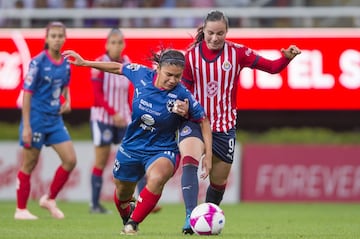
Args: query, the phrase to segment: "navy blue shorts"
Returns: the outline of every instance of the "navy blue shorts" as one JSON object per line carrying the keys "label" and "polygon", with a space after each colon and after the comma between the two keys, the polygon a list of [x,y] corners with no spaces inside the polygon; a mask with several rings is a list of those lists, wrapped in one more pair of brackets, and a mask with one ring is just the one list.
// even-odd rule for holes
{"label": "navy blue shorts", "polygon": [[[234,156],[235,146],[236,132],[235,127],[227,132],[212,132],[213,139],[213,154],[223,161],[232,164]],[[181,142],[184,138],[189,137],[195,137],[200,139],[203,141],[200,125],[194,122],[186,121],[181,126],[179,130],[179,142]]]}
{"label": "navy blue shorts", "polygon": [[115,144],[119,144],[122,140],[126,131],[126,127],[120,128],[113,125],[106,124],[99,121],[92,121],[90,122],[91,128],[91,132],[92,136],[93,144],[97,146],[101,146]]}
{"label": "navy blue shorts", "polygon": [[[65,126],[61,115],[49,115],[32,111],[30,119],[30,123],[32,131],[32,140],[31,144],[33,148],[41,149],[43,145],[47,146],[57,144],[71,140],[70,136],[66,127]],[[22,137],[23,124],[22,119],[19,128],[19,145],[24,146],[23,142]]]}
{"label": "navy blue shorts", "polygon": [[169,159],[174,166],[174,174],[178,166],[180,158],[178,152],[165,151],[163,152],[148,154],[136,154],[126,151],[120,144],[115,160],[113,170],[113,177],[121,181],[137,182],[144,176],[147,169],[154,161],[161,157],[165,157],[165,158]]}

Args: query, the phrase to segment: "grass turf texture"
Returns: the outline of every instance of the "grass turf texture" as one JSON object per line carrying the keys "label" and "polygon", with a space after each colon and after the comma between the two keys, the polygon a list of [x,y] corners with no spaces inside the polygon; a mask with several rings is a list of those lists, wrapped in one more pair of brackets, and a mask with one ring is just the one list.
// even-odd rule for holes
{"label": "grass turf texture", "polygon": [[[314,239],[356,239],[360,237],[360,204],[351,204],[313,203],[309,204],[287,203],[242,203],[238,204],[226,204],[221,206],[225,213],[226,223],[222,234],[213,237],[225,239],[285,239],[289,238]],[[58,202],[59,207],[64,211],[66,218],[62,220],[53,219],[46,210],[40,208],[35,201],[29,201],[29,209],[41,219],[33,221],[17,221],[13,219],[15,202],[0,201],[0,239],[46,239],[50,238],[57,239],[98,239],[102,238],[111,239],[129,237],[125,235],[119,235],[122,228],[121,220],[111,202],[104,205],[113,211],[113,214],[103,215],[88,214],[88,203],[70,202]],[[144,222],[140,224],[140,233],[135,237],[148,239],[179,238],[190,237],[181,235],[184,213],[183,205],[177,204],[162,204],[163,208],[161,212],[149,215]],[[192,237],[200,237],[194,235]]]}

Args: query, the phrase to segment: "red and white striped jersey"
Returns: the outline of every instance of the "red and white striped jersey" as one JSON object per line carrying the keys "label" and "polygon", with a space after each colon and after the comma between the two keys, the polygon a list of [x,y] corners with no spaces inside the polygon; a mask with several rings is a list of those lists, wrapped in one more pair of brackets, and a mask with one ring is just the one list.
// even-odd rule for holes
{"label": "red and white striped jersey", "polygon": [[235,126],[236,122],[236,95],[240,71],[244,67],[250,67],[257,60],[257,54],[250,49],[241,45],[226,41],[223,50],[219,51],[218,54],[211,59],[207,58],[205,51],[209,51],[206,47],[205,43],[201,42],[197,44],[187,51],[186,56],[186,64],[183,76],[183,82],[205,109],[206,113],[210,121],[213,132],[226,132]]}
{"label": "red and white striped jersey", "polygon": [[[91,108],[90,119],[94,121],[99,121],[107,124],[114,125],[112,115],[116,114],[120,115],[126,119],[128,123],[131,121],[131,110],[130,110],[128,94],[130,81],[124,76],[101,71],[93,68],[91,70],[91,77],[93,85],[94,91],[94,103]],[[108,62],[112,61],[107,54],[105,54],[95,60],[99,61],[103,61]],[[123,63],[129,62],[129,59],[125,55]]]}
{"label": "red and white striped jersey", "polygon": [[206,114],[210,121],[213,132],[226,132],[235,127],[237,114],[236,109],[236,100],[237,90],[240,72],[242,68],[247,67],[261,70],[273,74],[278,73],[282,70],[289,64],[290,60],[283,55],[279,58],[274,60],[270,60],[260,56],[250,48],[226,40],[223,49],[216,51],[210,51],[207,47],[204,41],[198,43],[188,50],[186,54],[186,63],[182,81],[185,86],[193,93],[195,97],[205,109]]}

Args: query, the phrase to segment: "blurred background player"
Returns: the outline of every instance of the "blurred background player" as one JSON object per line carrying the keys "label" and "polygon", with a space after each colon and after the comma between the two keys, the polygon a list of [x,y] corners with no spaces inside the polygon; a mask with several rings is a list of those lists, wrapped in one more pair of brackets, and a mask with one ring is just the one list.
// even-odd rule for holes
{"label": "blurred background player", "polygon": [[[80,55],[73,51],[65,51],[64,54],[68,57],[75,58],[69,62],[76,65],[90,67],[117,74],[124,74],[133,83],[135,90],[132,105],[132,121],[129,125],[124,138],[119,147],[115,161],[113,172],[116,189],[114,196],[114,201],[122,219],[124,226],[122,234],[130,235],[137,234],[138,226],[146,217],[156,205],[160,198],[166,182],[172,177],[176,170],[179,158],[176,133],[184,118],[178,115],[176,107],[177,101],[189,100],[189,119],[199,123],[205,144],[205,150],[204,161],[207,166],[211,165],[212,149],[211,131],[209,121],[206,117],[204,110],[185,87],[179,83],[184,69],[185,61],[183,53],[175,50],[165,50],[158,54],[154,54],[153,59],[157,66],[156,70],[136,64],[123,65],[117,62],[88,61],[83,59]],[[140,193],[133,211],[130,203],[133,197],[137,182],[146,174],[147,184]],[[206,166],[202,177],[207,177],[210,168]]]}
{"label": "blurred background player", "polygon": [[[67,181],[71,172],[74,168],[76,164],[76,157],[74,147],[71,140],[62,118],[62,113],[67,113],[71,111],[69,86],[70,76],[70,65],[61,54],[61,49],[65,43],[66,35],[66,27],[60,22],[51,22],[46,26],[45,49],[32,59],[30,63],[29,70],[24,80],[24,88],[22,108],[22,118],[19,129],[20,145],[23,146],[23,161],[17,175],[17,206],[14,217],[15,219],[32,220],[39,218],[27,210],[27,203],[30,195],[31,183],[30,177],[38,162],[40,153],[43,146],[51,146],[61,159],[61,164],[57,169],[50,185],[49,193],[41,197],[39,203],[41,207],[48,209],[53,217],[59,219],[65,218],[63,212],[57,207],[55,199],[62,188]],[[61,97],[65,98],[62,104]]]}
{"label": "blurred background player", "polygon": [[[101,71],[95,69],[91,69],[91,75],[94,93],[94,103],[91,108],[90,119],[92,138],[95,149],[95,161],[92,168],[91,179],[91,188],[92,194],[91,198],[90,213],[107,213],[110,212],[99,203],[103,181],[103,172],[107,164],[111,151],[112,144],[116,145],[120,143],[125,133],[127,126],[131,120],[131,112],[129,104],[129,81],[125,76]],[[120,29],[114,27],[108,34],[105,45],[106,53],[95,60],[107,62],[114,61],[124,64],[129,63],[129,59],[123,52],[125,45],[124,35]]]}
{"label": "blurred background player", "polygon": [[[227,41],[226,37],[229,26],[227,17],[221,12],[216,10],[208,13],[201,27],[199,27],[192,47],[185,54],[186,62],[182,81],[204,108],[211,124],[213,140],[213,152],[212,165],[209,177],[210,183],[206,195],[206,202],[211,202],[219,205],[223,198],[234,155],[236,134],[236,103],[235,99],[240,71],[244,67],[261,70],[273,74],[278,73],[285,68],[296,55],[300,54],[300,50],[295,46],[291,45],[288,49],[281,49],[282,56],[275,60],[269,60],[256,54],[253,50],[242,45]],[[199,162],[203,154],[204,145],[199,127],[188,120],[182,125],[179,135],[179,147],[183,166],[181,183],[186,212],[185,223],[182,230],[184,234],[193,234],[189,221],[190,213],[197,205],[199,187],[197,174]]]}

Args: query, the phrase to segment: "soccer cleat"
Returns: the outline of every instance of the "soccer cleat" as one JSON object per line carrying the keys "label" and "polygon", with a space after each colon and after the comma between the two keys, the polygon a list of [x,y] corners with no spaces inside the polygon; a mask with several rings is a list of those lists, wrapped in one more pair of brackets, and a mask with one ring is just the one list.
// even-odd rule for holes
{"label": "soccer cleat", "polygon": [[190,215],[186,215],[184,226],[183,225],[182,231],[183,235],[190,235],[194,234],[194,232],[191,227],[190,224]]}
{"label": "soccer cleat", "polygon": [[19,220],[34,220],[38,219],[38,217],[32,214],[26,209],[22,209],[16,208],[15,214],[14,215],[14,219]]}
{"label": "soccer cleat", "polygon": [[126,224],[128,221],[131,215],[135,208],[135,203],[131,201],[129,204],[130,206],[130,210],[129,215],[123,217],[122,215],[123,225],[127,225]]}
{"label": "soccer cleat", "polygon": [[56,202],[55,200],[51,199],[48,198],[48,195],[44,195],[40,198],[39,203],[39,204],[41,207],[46,209],[49,210],[53,218],[59,219],[63,219],[64,217],[64,215],[62,211],[57,207]]}
{"label": "soccer cleat", "polygon": [[135,235],[137,234],[139,229],[138,228],[138,223],[130,219],[124,226],[124,227],[121,232],[121,234],[126,235]]}
{"label": "soccer cleat", "polygon": [[95,207],[90,207],[90,211],[88,211],[92,214],[109,214],[113,213],[109,210],[108,210],[101,205],[99,205]]}

